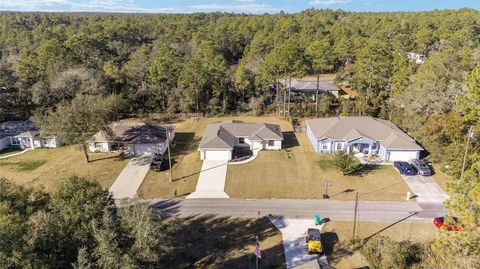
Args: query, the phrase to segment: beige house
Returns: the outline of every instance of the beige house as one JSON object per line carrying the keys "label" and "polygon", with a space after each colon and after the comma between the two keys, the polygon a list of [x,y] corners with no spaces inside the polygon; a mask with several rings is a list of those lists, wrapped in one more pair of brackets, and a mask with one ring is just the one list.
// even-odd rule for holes
{"label": "beige house", "polygon": [[233,120],[219,124],[209,124],[199,145],[200,157],[203,160],[232,160],[234,150],[281,150],[282,146],[283,136],[279,125],[263,123],[245,123],[241,121],[237,121]]}

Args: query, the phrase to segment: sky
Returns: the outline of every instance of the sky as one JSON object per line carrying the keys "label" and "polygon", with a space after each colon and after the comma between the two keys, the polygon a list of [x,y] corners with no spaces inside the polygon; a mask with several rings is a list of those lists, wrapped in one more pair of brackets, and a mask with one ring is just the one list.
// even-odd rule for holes
{"label": "sky", "polygon": [[0,0],[0,11],[37,11],[60,12],[106,12],[139,13],[179,13],[212,12],[217,11],[241,13],[251,13],[255,14],[264,13],[276,13],[282,11],[289,13],[293,13],[301,11],[308,8],[325,9],[341,9],[351,11],[424,11],[438,9],[456,9],[467,7],[480,10],[480,0]]}

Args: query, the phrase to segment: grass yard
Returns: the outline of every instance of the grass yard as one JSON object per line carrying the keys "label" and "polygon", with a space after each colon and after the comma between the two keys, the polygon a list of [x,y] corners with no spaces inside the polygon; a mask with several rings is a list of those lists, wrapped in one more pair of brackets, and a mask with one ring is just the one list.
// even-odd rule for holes
{"label": "grass yard", "polygon": [[442,171],[440,165],[437,165],[433,164],[435,173],[433,176],[433,179],[437,182],[442,189],[449,194],[450,194],[448,188],[448,184],[454,182],[454,178],[448,175]]}
{"label": "grass yard", "polygon": [[[195,190],[202,163],[198,149],[199,143],[208,124],[215,123],[219,123],[231,119],[235,119],[242,120],[246,122],[278,122],[279,120],[274,117],[262,117],[240,116],[236,117],[208,118],[195,118],[170,124],[174,126],[177,139],[177,143],[176,147],[172,149],[173,169],[173,182],[169,182],[169,178],[168,171],[157,172],[149,171],[138,192],[143,198],[170,198],[174,196],[174,191],[177,190],[177,195],[182,197],[186,196]],[[286,121],[282,121],[282,128],[291,128],[290,124]]]}
{"label": "grass yard", "polygon": [[[332,221],[325,224],[322,230],[324,245],[330,265],[338,269],[347,268],[361,268],[368,265],[365,259],[357,248],[351,245],[353,229],[353,222],[343,221]],[[364,239],[378,233],[382,235],[391,237],[392,239],[400,241],[404,240],[408,240],[416,242],[426,242],[434,239],[438,231],[431,222],[401,222],[389,227],[394,222],[359,222],[357,225],[357,238]]]}
{"label": "grass yard", "polygon": [[90,155],[92,162],[88,164],[85,163],[84,154],[75,146],[70,146],[53,149],[39,149],[31,150],[23,154],[9,158],[4,159],[0,159],[0,177],[4,177],[12,180],[20,184],[34,186],[42,185],[49,191],[53,190],[65,179],[70,176],[75,175],[81,176],[99,182],[105,188],[109,188],[128,161],[123,159],[118,158],[116,154],[108,153],[96,153]]}
{"label": "grass yard", "polygon": [[259,264],[259,268],[285,268],[285,261],[281,234],[267,218],[256,219],[224,218],[191,218],[189,219],[182,219],[180,227],[175,236],[175,248],[174,257],[166,262],[166,268],[227,268],[232,269],[239,268],[255,268],[254,247],[255,249],[255,236],[259,237],[260,244],[262,251],[262,258]]}
{"label": "grass yard", "polygon": [[378,166],[370,168],[355,176],[344,176],[334,167],[332,160],[334,156],[330,154],[321,154],[315,153],[305,133],[298,134],[292,133],[292,127],[283,121],[277,119],[271,123],[283,122],[282,129],[285,138],[284,145],[286,149],[279,151],[261,151],[256,159],[249,163],[241,165],[229,165],[227,174],[226,191],[231,197],[254,198],[278,198],[301,199],[321,199],[324,192],[323,182],[327,180],[332,181],[332,187],[329,187],[328,193],[333,200],[355,200],[355,192],[359,191],[361,200],[384,200],[403,201],[406,193],[409,189],[404,181],[392,166]]}

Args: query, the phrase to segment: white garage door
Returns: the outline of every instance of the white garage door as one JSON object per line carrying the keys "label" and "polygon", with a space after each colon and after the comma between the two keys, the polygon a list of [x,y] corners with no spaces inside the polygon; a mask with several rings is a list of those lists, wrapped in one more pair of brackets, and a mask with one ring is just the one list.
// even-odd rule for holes
{"label": "white garage door", "polygon": [[390,151],[389,158],[388,160],[392,162],[395,161],[408,161],[411,159],[415,159],[419,157],[419,151]]}
{"label": "white garage door", "polygon": [[154,155],[153,154],[158,152],[158,147],[154,145],[133,145],[134,153],[134,155],[150,154]]}
{"label": "white garage door", "polygon": [[206,150],[208,151],[204,151],[204,160],[231,160],[231,151],[210,151]]}

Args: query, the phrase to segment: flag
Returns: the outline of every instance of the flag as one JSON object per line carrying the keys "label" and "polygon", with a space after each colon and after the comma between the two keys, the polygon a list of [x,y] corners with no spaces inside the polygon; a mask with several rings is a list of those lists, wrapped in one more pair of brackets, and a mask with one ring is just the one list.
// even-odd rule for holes
{"label": "flag", "polygon": [[258,239],[258,238],[257,236],[256,243],[255,252],[254,252],[256,256],[260,259],[261,259],[261,252],[260,245]]}

